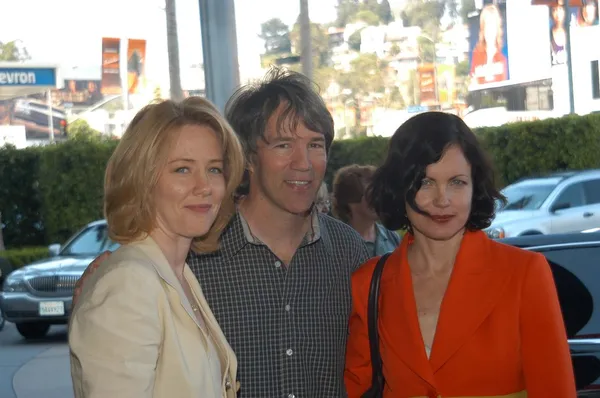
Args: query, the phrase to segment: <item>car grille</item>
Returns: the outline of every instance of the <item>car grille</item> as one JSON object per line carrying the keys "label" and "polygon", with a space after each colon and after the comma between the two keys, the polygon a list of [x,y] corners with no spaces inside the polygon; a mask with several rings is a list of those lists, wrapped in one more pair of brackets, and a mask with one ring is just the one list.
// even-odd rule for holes
{"label": "car grille", "polygon": [[34,291],[42,293],[54,293],[59,294],[63,293],[70,294],[73,292],[76,283],[79,278],[78,276],[70,275],[55,275],[51,276],[42,276],[34,277],[28,280],[29,284]]}

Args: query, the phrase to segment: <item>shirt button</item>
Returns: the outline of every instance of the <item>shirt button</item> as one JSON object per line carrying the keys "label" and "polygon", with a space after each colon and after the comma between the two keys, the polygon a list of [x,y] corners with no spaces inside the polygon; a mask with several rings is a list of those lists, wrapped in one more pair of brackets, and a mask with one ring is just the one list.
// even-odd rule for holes
{"label": "shirt button", "polygon": [[285,310],[288,312],[291,310],[291,306],[288,304],[285,306]]}
{"label": "shirt button", "polygon": [[288,356],[292,356],[293,354],[293,350],[291,349],[287,349],[286,351],[286,355]]}
{"label": "shirt button", "polygon": [[280,268],[282,264],[280,261],[275,261],[274,265],[276,268]]}
{"label": "shirt button", "polygon": [[296,397],[295,394],[288,394],[288,398],[295,398]]}

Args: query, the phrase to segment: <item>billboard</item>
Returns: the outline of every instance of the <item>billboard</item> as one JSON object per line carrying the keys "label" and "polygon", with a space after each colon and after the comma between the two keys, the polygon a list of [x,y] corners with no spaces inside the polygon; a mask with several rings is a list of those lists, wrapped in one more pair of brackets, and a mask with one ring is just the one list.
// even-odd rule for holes
{"label": "billboard", "polygon": [[122,89],[120,69],[120,38],[102,38],[102,68],[101,89],[101,93],[105,95],[116,95],[121,94]]}
{"label": "billboard", "polygon": [[[547,1],[540,4],[541,0],[536,0],[535,5],[542,4],[548,6],[549,14],[550,45],[552,65],[561,65],[566,63],[566,39],[567,35],[566,28],[567,13],[565,0],[561,0]],[[569,0],[570,16],[570,26],[583,28],[598,24],[598,0]]]}
{"label": "billboard", "polygon": [[52,91],[53,103],[58,104],[71,104],[76,106],[83,105],[92,105],[102,100],[103,96],[101,92],[101,80],[88,80],[70,79],[68,80],[64,80],[64,88],[60,90],[56,90]]}
{"label": "billboard", "polygon": [[471,90],[476,89],[483,85],[506,81],[510,79],[509,67],[508,36],[506,18],[506,0],[499,0],[495,1],[485,0],[482,8],[469,18],[470,44],[469,42]]}
{"label": "billboard", "polygon": [[417,66],[417,78],[419,87],[420,103],[422,105],[432,105],[437,104],[436,91],[436,83],[435,81],[436,75],[433,64],[425,64]]}
{"label": "billboard", "polygon": [[128,39],[127,60],[127,66],[128,92],[131,94],[136,94],[145,88],[146,83],[145,80],[145,69],[146,47],[146,41],[144,40]]}
{"label": "billboard", "polygon": [[573,12],[575,17],[571,19],[574,21],[576,26],[581,27],[586,27],[600,24],[599,23],[599,0],[582,0],[582,4],[580,7],[576,7]]}

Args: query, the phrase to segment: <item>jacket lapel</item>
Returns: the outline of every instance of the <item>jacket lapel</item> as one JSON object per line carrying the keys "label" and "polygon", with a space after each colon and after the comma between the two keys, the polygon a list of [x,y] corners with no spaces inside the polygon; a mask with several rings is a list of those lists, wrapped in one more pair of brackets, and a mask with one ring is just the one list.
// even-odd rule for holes
{"label": "jacket lapel", "polygon": [[441,368],[473,334],[491,312],[498,301],[509,279],[509,274],[501,267],[495,266],[496,262],[491,260],[490,242],[483,232],[466,232],[456,259],[453,272],[440,310],[440,314],[430,358],[427,358],[419,324],[410,268],[407,256],[412,236],[406,236],[399,247],[388,259],[381,282],[380,327],[381,350],[385,372],[386,351],[391,353],[388,362],[399,358],[426,383],[435,387],[435,372]]}
{"label": "jacket lapel", "polygon": [[[386,362],[390,363],[395,358],[400,358],[409,368],[430,385],[434,386],[434,378],[431,366],[427,358],[418,320],[410,270],[407,260],[407,249],[411,239],[407,236],[388,259],[381,282],[380,315],[380,341],[385,373]],[[387,351],[391,354],[387,362],[385,356]]]}
{"label": "jacket lapel", "polygon": [[434,372],[441,368],[452,356],[478,329],[495,307],[509,279],[506,270],[498,266],[491,252],[491,242],[483,232],[465,232],[455,263],[451,278],[442,303],[430,359],[431,366]]}
{"label": "jacket lapel", "polygon": [[175,300],[178,300],[183,308],[200,329],[200,325],[183,290],[182,286],[162,251],[151,237],[149,236],[143,240],[136,243],[136,245],[139,245],[147,256],[149,261],[153,266],[160,277],[170,288],[171,290],[170,294],[176,293],[176,297]]}
{"label": "jacket lapel", "polygon": [[[222,331],[203,294],[201,287],[191,269],[187,265],[184,271],[186,280],[187,280],[200,307],[206,324],[213,336],[213,340],[218,349],[221,359],[223,365],[225,365],[225,369],[230,369],[234,375],[237,368],[237,360]],[[225,383],[225,378],[227,378],[227,371],[224,375],[223,383]],[[196,317],[193,318],[197,321]]]}

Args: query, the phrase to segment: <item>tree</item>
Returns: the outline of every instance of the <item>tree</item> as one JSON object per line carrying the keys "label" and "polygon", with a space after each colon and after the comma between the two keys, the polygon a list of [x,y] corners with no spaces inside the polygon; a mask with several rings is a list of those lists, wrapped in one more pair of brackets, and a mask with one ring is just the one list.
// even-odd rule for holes
{"label": "tree", "polygon": [[461,0],[461,4],[460,13],[462,19],[465,24],[468,20],[468,15],[473,12],[476,11],[475,2],[474,0]]}
{"label": "tree", "polygon": [[464,60],[456,64],[456,70],[455,72],[457,76],[462,77],[466,77],[470,74],[470,69],[469,60]]}
{"label": "tree", "polygon": [[[323,27],[319,24],[315,23],[311,23],[311,41],[314,60],[313,64],[315,69],[321,67],[328,65],[329,61],[329,37]],[[299,52],[302,47],[301,46],[300,24],[296,21],[290,33],[290,39],[295,52]]]}
{"label": "tree", "polygon": [[405,26],[419,26],[424,32],[435,40],[435,36],[439,34],[442,16],[447,15],[454,19],[458,16],[458,9],[457,0],[409,0],[404,10],[401,15],[403,22]]}
{"label": "tree", "polygon": [[338,0],[338,4],[336,7],[337,14],[336,25],[338,27],[344,27],[351,22],[356,14],[360,9],[360,4],[359,0]]}
{"label": "tree", "polygon": [[68,125],[67,130],[67,135],[69,139],[92,139],[101,138],[102,134],[98,131],[92,128],[86,121],[82,119],[78,119]]}
{"label": "tree", "polygon": [[18,40],[15,40],[7,42],[0,42],[0,61],[25,61],[31,58],[28,52],[25,47],[19,47],[17,44]]}
{"label": "tree", "polygon": [[395,43],[391,46],[390,50],[390,54],[391,56],[395,56],[399,54],[401,51],[399,45],[396,43]]}
{"label": "tree", "polygon": [[361,30],[359,30],[355,32],[348,38],[348,45],[351,50],[358,52],[360,51],[361,43]]}
{"label": "tree", "polygon": [[179,101],[183,100],[183,91],[181,85],[180,66],[178,42],[178,37],[175,0],[165,0],[166,28],[167,26],[167,42],[168,58],[170,82],[170,96],[172,100]]}
{"label": "tree", "polygon": [[261,24],[261,34],[258,36],[265,41],[265,50],[266,54],[282,54],[291,52],[291,48],[290,31],[289,27],[278,18],[273,18]]}
{"label": "tree", "polygon": [[388,0],[382,0],[378,8],[378,14],[381,22],[386,25],[393,21],[394,19],[391,9],[391,7]]}
{"label": "tree", "polygon": [[346,89],[350,89],[355,97],[364,96],[374,93],[383,93],[385,88],[384,76],[385,64],[374,54],[361,54],[350,62],[350,71],[341,75],[339,81],[340,85]]}
{"label": "tree", "polygon": [[355,14],[354,21],[361,21],[371,26],[376,26],[380,24],[380,20],[379,15],[369,10],[361,10],[356,15]]}

